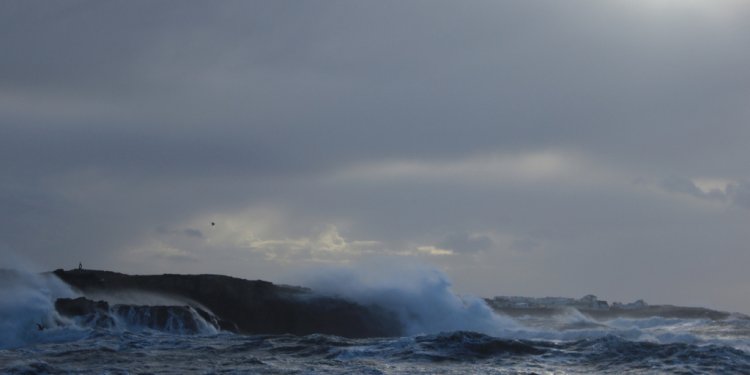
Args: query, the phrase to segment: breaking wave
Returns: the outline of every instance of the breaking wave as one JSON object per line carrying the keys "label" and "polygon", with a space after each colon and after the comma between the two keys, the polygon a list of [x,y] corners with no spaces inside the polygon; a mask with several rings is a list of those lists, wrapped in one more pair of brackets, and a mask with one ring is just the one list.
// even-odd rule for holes
{"label": "breaking wave", "polygon": [[407,266],[394,268],[391,275],[378,275],[368,270],[328,270],[307,279],[306,283],[320,293],[391,311],[404,324],[404,335],[397,337],[346,338],[320,334],[298,336],[286,334],[250,335],[235,334],[220,330],[217,319],[208,309],[183,297],[137,292],[82,295],[51,274],[40,274],[11,270],[0,270],[0,369],[6,373],[117,372],[201,372],[222,370],[258,373],[400,373],[433,372],[457,373],[493,371],[503,373],[538,372],[601,373],[648,372],[669,373],[750,373],[750,319],[739,314],[725,319],[615,316],[607,319],[595,319],[574,308],[562,309],[551,314],[506,316],[495,312],[483,299],[458,295],[452,291],[449,280],[440,272],[428,268]]}
{"label": "breaking wave", "polygon": [[[84,338],[95,329],[107,329],[119,332],[149,329],[178,334],[212,334],[218,331],[215,319],[210,312],[187,305],[166,306],[154,305],[131,305],[119,304],[111,305],[105,301],[94,302],[81,296],[52,274],[39,274],[17,270],[0,269],[0,349],[21,347],[42,343],[62,342]],[[147,302],[153,302],[154,295],[149,295]],[[169,300],[168,296],[158,300]]]}
{"label": "breaking wave", "polygon": [[[432,268],[416,265],[395,265],[390,264],[385,266],[350,268],[324,269],[305,276],[303,282],[318,292],[349,299],[364,305],[380,306],[396,313],[404,327],[406,335],[428,334],[449,331],[474,331],[492,335],[498,335],[511,329],[519,328],[518,324],[509,318],[495,313],[481,298],[470,296],[460,296],[452,291],[450,282],[444,274]],[[381,270],[389,270],[386,274]]]}
{"label": "breaking wave", "polygon": [[56,327],[62,319],[56,312],[54,302],[57,298],[70,297],[76,295],[68,286],[52,275],[46,274],[41,275],[19,270],[0,269],[0,333],[0,348],[17,347],[40,341],[51,341],[75,338],[65,334],[52,335],[39,331],[39,327]]}

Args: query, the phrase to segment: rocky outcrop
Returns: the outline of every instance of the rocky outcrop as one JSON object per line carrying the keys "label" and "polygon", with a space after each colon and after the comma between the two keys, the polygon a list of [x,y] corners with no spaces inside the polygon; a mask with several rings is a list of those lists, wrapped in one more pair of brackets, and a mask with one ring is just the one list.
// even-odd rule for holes
{"label": "rocky outcrop", "polygon": [[114,326],[114,321],[109,312],[109,304],[104,301],[93,301],[83,297],[73,299],[67,298],[60,298],[55,301],[55,308],[60,315],[72,318],[81,318],[84,325],[89,325],[104,328],[108,328]]}
{"label": "rocky outcrop", "polygon": [[[203,306],[215,316],[217,325],[222,329],[239,333],[256,334],[282,334],[287,333],[301,335],[320,333],[356,338],[364,337],[395,336],[402,334],[402,327],[395,315],[376,306],[364,306],[344,299],[320,296],[305,288],[282,286],[259,280],[253,281],[218,275],[128,275],[114,272],[89,270],[56,270],[53,274],[85,295],[90,294],[100,295],[110,293],[139,291],[164,295],[193,302],[197,312]],[[100,302],[88,301],[62,302],[58,310],[81,313],[95,311]]]}
{"label": "rocky outcrop", "polygon": [[117,326],[118,322],[126,327],[145,328],[169,332],[189,334],[203,332],[207,329],[218,329],[218,320],[211,314],[205,311],[188,306],[157,306],[117,304],[111,305],[105,301],[95,301],[82,297],[73,299],[67,298],[60,298],[55,301],[55,308],[60,315],[70,318],[80,319],[80,323],[85,326],[93,326],[101,328],[111,328]]}
{"label": "rocky outcrop", "polygon": [[592,294],[579,299],[556,297],[548,297],[540,298],[512,296],[514,297],[500,296],[485,300],[489,306],[499,313],[511,316],[543,316],[563,313],[568,309],[575,309],[595,319],[611,319],[620,317],[631,318],[643,318],[656,317],[690,319],[703,319],[720,320],[735,317],[748,318],[739,314],[733,314],[726,312],[697,307],[687,307],[667,305],[649,305],[641,300],[626,304],[616,302],[611,305],[604,301],[599,300]]}

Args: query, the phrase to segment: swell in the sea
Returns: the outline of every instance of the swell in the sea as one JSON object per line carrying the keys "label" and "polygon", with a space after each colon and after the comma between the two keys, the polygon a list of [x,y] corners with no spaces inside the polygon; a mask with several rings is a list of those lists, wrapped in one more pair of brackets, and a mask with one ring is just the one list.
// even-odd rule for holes
{"label": "swell in the sea", "polygon": [[[465,373],[469,372],[522,373],[564,372],[569,373],[750,373],[750,320],[743,316],[730,316],[724,319],[652,317],[611,317],[597,320],[574,309],[564,309],[553,314],[508,316],[496,313],[481,299],[460,297],[451,292],[448,281],[439,273],[429,272],[401,288],[394,284],[367,287],[350,280],[347,289],[319,287],[327,293],[324,298],[297,288],[300,295],[284,295],[292,301],[287,305],[272,299],[275,308],[297,309],[312,305],[314,315],[329,307],[329,314],[351,318],[351,313],[375,309],[397,319],[404,333],[387,337],[350,337],[322,334],[232,333],[210,307],[211,300],[196,301],[180,296],[128,289],[106,295],[106,287],[90,288],[89,293],[68,285],[53,274],[37,274],[5,270],[0,275],[0,373],[98,373],[109,372],[194,373],[217,372],[264,373]],[[276,297],[260,294],[283,291],[264,284],[246,284],[261,298]],[[110,279],[88,279],[87,283],[116,281],[121,285],[140,282],[114,276]],[[170,289],[177,292],[182,282],[193,287],[191,279],[170,278]],[[97,273],[79,273],[76,277],[92,277]],[[242,282],[232,281],[237,289],[246,286]],[[269,312],[258,306],[254,313]],[[297,319],[297,315],[289,314],[286,318]],[[290,328],[308,326],[290,324]]]}
{"label": "swell in the sea", "polygon": [[83,337],[69,342],[38,344],[31,347],[0,350],[1,372],[10,374],[21,373],[188,373],[331,374],[359,373],[374,374],[404,374],[437,373],[455,374],[478,373],[512,374],[521,373],[566,373],[570,374],[613,373],[741,374],[750,372],[750,357],[747,352],[726,346],[679,343],[664,344],[634,341],[611,335],[593,339],[554,341],[500,338],[473,332],[460,331],[437,334],[387,338],[352,339],[326,335],[242,335],[223,333],[208,335],[176,335],[150,331],[113,333],[93,330]]}

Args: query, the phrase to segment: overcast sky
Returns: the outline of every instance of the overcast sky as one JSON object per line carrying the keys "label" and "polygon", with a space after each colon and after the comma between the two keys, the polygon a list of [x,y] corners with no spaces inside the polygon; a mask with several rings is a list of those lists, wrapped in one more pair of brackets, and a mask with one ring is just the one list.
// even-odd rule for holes
{"label": "overcast sky", "polygon": [[57,1],[6,0],[0,3],[0,245],[7,266],[21,258],[40,270],[83,266],[132,273],[215,273],[287,283],[312,269],[350,265],[425,264],[446,272],[458,292],[479,295],[581,296],[590,292],[608,300],[697,305],[750,313],[750,3],[742,0],[502,1]]}

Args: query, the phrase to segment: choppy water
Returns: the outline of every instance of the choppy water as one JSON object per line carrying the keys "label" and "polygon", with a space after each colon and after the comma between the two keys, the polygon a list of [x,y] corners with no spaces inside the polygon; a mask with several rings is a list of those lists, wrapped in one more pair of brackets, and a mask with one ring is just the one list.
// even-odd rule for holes
{"label": "choppy water", "polygon": [[[593,320],[573,310],[560,315],[512,318],[498,316],[491,332],[480,333],[469,330],[436,332],[392,338],[350,339],[324,335],[297,336],[289,335],[239,335],[218,331],[208,323],[191,325],[201,327],[198,331],[181,329],[185,324],[168,319],[162,328],[148,320],[148,307],[140,310],[112,308],[113,324],[101,325],[86,319],[68,319],[57,315],[51,301],[60,296],[75,296],[59,280],[29,276],[20,281],[0,278],[0,360],[0,372],[14,374],[113,373],[163,373],[356,374],[485,373],[491,374],[606,373],[750,374],[750,319],[740,316],[723,320],[662,318]],[[479,314],[456,314],[457,319],[469,319],[476,315],[487,321],[487,312],[482,308]],[[183,315],[182,319],[201,320],[198,315]],[[43,330],[37,330],[36,322],[43,322],[48,326]],[[433,324],[422,324],[417,327],[438,327]],[[450,327],[464,324],[453,320]],[[468,322],[465,326],[485,327]]]}
{"label": "choppy water", "polygon": [[322,335],[300,337],[288,335],[274,336],[246,336],[222,333],[210,335],[176,335],[152,331],[113,333],[91,331],[73,341],[39,344],[21,348],[0,350],[0,367],[4,373],[191,373],[334,374],[357,373],[363,374],[476,373],[506,374],[523,373],[750,373],[750,353],[727,345],[677,342],[663,344],[630,340],[611,334],[595,338],[558,341],[503,339],[472,332],[455,332],[409,337],[354,340]]}

